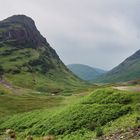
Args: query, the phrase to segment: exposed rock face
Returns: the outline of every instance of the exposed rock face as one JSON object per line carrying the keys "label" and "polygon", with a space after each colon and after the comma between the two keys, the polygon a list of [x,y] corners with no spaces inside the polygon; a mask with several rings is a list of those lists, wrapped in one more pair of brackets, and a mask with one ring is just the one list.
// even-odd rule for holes
{"label": "exposed rock face", "polygon": [[39,46],[47,43],[46,39],[43,37],[37,29],[33,20],[30,18],[24,15],[16,15],[11,17],[10,17],[0,22],[0,41],[11,41],[15,42],[19,44],[25,44],[29,43],[31,45],[35,46]]}

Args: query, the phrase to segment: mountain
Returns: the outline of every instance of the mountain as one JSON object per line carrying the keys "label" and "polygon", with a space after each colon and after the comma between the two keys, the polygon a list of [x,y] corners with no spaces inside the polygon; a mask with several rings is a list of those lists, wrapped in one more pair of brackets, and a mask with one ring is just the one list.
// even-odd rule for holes
{"label": "mountain", "polygon": [[106,71],[96,68],[93,68],[87,65],[79,64],[71,64],[67,66],[72,72],[80,78],[87,81],[92,81],[98,77],[106,72]]}
{"label": "mountain", "polygon": [[0,21],[0,68],[2,72],[0,72],[1,79],[2,80],[0,81],[5,83],[22,87],[31,88],[38,90],[45,91],[49,91],[53,89],[54,93],[60,90],[66,89],[70,86],[80,86],[85,83],[83,82],[70,71],[67,68],[60,59],[55,50],[51,47],[47,41],[40,33],[37,29],[35,25],[35,23],[31,18],[24,15],[14,15],[2,21]]}
{"label": "mountain", "polygon": [[104,75],[98,78],[97,78],[96,82],[109,82],[107,83],[116,82],[122,82],[129,81],[133,80],[138,79],[140,78],[140,50],[138,50],[138,51],[133,54],[133,55],[129,57],[116,67]]}

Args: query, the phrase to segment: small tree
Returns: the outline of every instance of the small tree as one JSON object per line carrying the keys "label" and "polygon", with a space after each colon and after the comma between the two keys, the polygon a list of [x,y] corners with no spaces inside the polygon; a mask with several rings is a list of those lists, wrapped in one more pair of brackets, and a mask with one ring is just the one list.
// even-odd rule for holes
{"label": "small tree", "polygon": [[3,67],[0,65],[0,80],[2,80],[3,79],[4,71]]}

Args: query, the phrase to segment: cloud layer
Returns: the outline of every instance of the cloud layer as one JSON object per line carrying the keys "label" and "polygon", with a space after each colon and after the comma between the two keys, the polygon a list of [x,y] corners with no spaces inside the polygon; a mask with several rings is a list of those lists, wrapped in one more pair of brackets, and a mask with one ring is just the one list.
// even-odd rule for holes
{"label": "cloud layer", "polygon": [[1,20],[14,14],[24,14],[32,17],[35,21],[38,28],[52,46],[57,52],[65,64],[76,63],[88,64],[94,67],[99,67],[105,69],[110,69],[117,65],[127,57],[133,53],[140,48],[140,20],[139,16],[140,10],[140,0],[76,0],[11,0],[0,0],[0,18]]}

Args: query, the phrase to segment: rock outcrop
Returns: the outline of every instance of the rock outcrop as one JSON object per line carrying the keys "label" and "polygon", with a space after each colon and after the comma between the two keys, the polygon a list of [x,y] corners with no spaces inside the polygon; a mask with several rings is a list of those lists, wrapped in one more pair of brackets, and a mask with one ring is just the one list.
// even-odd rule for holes
{"label": "rock outcrop", "polygon": [[6,41],[15,42],[19,44],[20,45],[29,43],[31,45],[35,47],[40,46],[47,43],[46,39],[43,37],[37,29],[34,22],[31,18],[24,15],[15,15],[13,16],[8,18],[0,22],[0,41]]}

